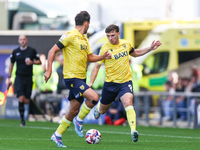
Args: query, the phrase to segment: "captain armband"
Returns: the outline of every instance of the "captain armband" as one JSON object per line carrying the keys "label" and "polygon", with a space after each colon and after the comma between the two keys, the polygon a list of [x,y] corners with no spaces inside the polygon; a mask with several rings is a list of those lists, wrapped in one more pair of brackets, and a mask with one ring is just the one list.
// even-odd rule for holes
{"label": "captain armband", "polygon": [[130,55],[133,51],[134,53],[134,48],[132,46],[132,48],[129,52]]}

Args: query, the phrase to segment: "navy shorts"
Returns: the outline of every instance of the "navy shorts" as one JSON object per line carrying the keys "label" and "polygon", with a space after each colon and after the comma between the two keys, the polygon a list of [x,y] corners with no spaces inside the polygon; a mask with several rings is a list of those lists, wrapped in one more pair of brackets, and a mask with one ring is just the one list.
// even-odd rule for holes
{"label": "navy shorts", "polygon": [[17,97],[24,95],[26,97],[24,98],[30,99],[30,98],[32,91],[32,86],[33,84],[32,77],[26,77],[16,76],[14,86],[14,90],[17,95]]}
{"label": "navy shorts", "polygon": [[133,93],[132,81],[128,81],[124,83],[117,83],[109,82],[105,82],[103,88],[102,92],[101,103],[105,105],[109,104],[113,102],[117,96],[118,94],[119,96],[119,98],[125,94],[126,93],[130,93],[134,94]]}
{"label": "navy shorts", "polygon": [[82,103],[84,101],[84,97],[82,95],[88,88],[89,90],[89,86],[86,83],[86,79],[70,78],[72,79],[64,79],[66,87],[70,90],[68,99],[71,100],[71,99],[75,99],[79,102]]}

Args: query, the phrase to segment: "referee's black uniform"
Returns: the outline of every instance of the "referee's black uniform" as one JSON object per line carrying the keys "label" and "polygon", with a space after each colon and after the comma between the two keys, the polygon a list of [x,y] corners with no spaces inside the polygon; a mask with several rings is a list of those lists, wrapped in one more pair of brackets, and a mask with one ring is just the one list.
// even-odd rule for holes
{"label": "referee's black uniform", "polygon": [[[33,61],[35,60],[39,60],[39,54],[37,54],[36,50],[28,46],[27,47],[27,48],[22,50],[20,47],[19,47],[13,51],[10,58],[12,63],[14,64],[16,62],[17,67],[16,72],[16,76],[14,84],[14,91],[17,95],[17,97],[22,96],[22,95],[26,97],[24,98],[30,99],[31,94],[32,90],[32,86],[33,82],[32,81],[33,69],[33,65],[27,65],[25,62],[26,59],[29,59]],[[19,109],[21,120],[21,122],[25,124],[24,117],[24,102],[19,102]]]}

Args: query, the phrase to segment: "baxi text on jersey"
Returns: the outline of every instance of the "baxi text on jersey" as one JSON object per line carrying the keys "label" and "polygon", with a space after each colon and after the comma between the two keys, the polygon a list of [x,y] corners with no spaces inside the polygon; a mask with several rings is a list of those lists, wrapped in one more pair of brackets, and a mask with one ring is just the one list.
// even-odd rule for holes
{"label": "baxi text on jersey", "polygon": [[122,57],[127,56],[128,56],[128,52],[126,51],[122,52],[119,52],[121,53],[114,55],[114,56],[116,60]]}

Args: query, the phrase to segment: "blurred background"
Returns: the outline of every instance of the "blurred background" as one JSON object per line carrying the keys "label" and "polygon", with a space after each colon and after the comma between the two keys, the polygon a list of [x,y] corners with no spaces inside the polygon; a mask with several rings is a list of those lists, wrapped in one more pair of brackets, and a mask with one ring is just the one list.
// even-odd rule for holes
{"label": "blurred background", "polygon": [[[66,110],[62,110],[65,104],[63,99],[67,100],[67,90],[62,84],[62,52],[57,53],[53,68],[54,74],[51,78],[52,80],[49,85],[44,84],[43,75],[45,70],[47,54],[50,49],[58,40],[61,35],[75,27],[74,16],[82,10],[87,10],[91,16],[90,27],[87,34],[93,53],[98,54],[100,48],[106,40],[104,29],[110,24],[117,24],[120,28],[120,37],[128,40],[134,48],[142,48],[150,45],[153,40],[159,40],[163,43],[157,50],[138,58],[130,58],[130,65],[133,75],[133,84],[135,95],[134,102],[138,109],[136,112],[140,118],[143,118],[146,124],[149,124],[149,119],[156,119],[158,124],[162,124],[162,118],[167,121],[169,120],[174,121],[172,125],[176,125],[177,119],[187,121],[187,127],[193,121],[195,121],[194,116],[198,114],[195,110],[199,98],[198,91],[200,93],[199,76],[200,37],[200,0],[139,0],[83,0],[33,0],[0,0],[0,65],[0,91],[4,92],[6,89],[6,81],[8,74],[8,69],[10,61],[9,57],[13,50],[18,47],[18,35],[25,34],[28,38],[28,45],[35,48],[44,60],[41,68],[35,67],[33,92],[32,97],[34,104],[31,105],[39,109],[37,113],[47,114],[52,111],[56,117],[61,111],[66,113]],[[102,66],[93,87],[96,91],[100,94],[105,76],[104,71],[104,67]],[[19,116],[12,110],[13,104],[10,107],[0,106],[1,112],[0,117]],[[89,83],[90,74],[94,64],[88,64],[87,81]],[[177,94],[169,97],[170,90]],[[11,98],[14,90],[10,89]],[[194,93],[198,95],[186,95],[189,93]],[[15,75],[14,71],[12,77],[14,82]],[[170,115],[165,116],[166,112]],[[199,126],[200,124],[200,116],[199,118]]]}

